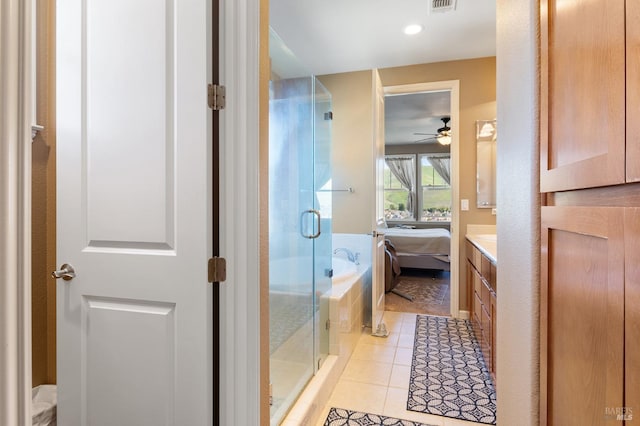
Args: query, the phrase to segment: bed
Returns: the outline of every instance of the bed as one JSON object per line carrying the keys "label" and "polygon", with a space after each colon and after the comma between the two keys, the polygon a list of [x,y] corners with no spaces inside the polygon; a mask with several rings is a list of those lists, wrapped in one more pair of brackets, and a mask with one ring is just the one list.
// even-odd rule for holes
{"label": "bed", "polygon": [[389,240],[395,247],[400,266],[402,268],[432,269],[450,271],[450,254],[451,236],[449,230],[444,228],[438,228],[418,229],[397,227],[384,229],[385,239]]}

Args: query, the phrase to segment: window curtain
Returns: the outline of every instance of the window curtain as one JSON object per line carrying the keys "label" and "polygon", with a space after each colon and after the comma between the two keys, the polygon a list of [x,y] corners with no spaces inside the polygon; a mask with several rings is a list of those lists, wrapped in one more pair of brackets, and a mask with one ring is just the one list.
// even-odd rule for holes
{"label": "window curtain", "polygon": [[416,195],[414,182],[416,171],[415,166],[414,157],[386,157],[385,161],[389,168],[392,174],[396,177],[403,187],[409,191],[407,203],[407,210],[413,213],[414,211],[415,199]]}
{"label": "window curtain", "polygon": [[450,170],[450,156],[432,155],[427,155],[428,160],[434,168],[434,169],[443,179],[448,185],[451,185]]}

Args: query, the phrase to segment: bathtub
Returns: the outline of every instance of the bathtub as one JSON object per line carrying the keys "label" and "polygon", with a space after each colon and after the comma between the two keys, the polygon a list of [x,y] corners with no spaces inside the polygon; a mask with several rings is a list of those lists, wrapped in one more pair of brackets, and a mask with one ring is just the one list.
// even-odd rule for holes
{"label": "bathtub", "polygon": [[332,257],[332,270],[333,268],[332,284],[333,286],[343,284],[353,280],[353,279],[357,274],[359,265],[339,257]]}
{"label": "bathtub", "polygon": [[[312,259],[309,257],[302,257],[298,258],[283,258],[269,261],[270,281],[269,288],[271,292],[278,292],[300,294],[306,293],[311,294],[311,288],[310,284]],[[345,284],[353,280],[358,273],[358,265],[343,258],[339,257],[332,257],[332,264],[333,274],[331,280],[332,286]]]}

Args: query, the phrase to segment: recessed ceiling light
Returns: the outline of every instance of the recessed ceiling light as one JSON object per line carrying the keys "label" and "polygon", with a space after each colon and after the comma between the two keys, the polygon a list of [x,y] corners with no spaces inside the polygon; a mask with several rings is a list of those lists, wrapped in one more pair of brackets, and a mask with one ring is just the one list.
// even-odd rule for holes
{"label": "recessed ceiling light", "polygon": [[424,28],[420,25],[416,24],[411,24],[413,25],[409,25],[404,28],[404,33],[408,35],[412,35],[420,33],[423,29]]}

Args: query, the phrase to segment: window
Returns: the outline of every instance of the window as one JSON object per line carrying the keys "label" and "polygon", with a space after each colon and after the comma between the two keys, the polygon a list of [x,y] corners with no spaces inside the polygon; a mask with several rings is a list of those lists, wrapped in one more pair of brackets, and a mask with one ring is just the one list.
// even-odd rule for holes
{"label": "window", "polygon": [[[451,222],[450,153],[442,154],[423,154],[389,155],[385,157],[384,181],[385,219],[393,221]],[[416,182],[420,182],[420,186],[416,186]],[[415,166],[418,161],[420,167]]]}
{"label": "window", "polygon": [[393,155],[385,156],[384,177],[384,200],[385,218],[388,220],[414,220],[414,203],[412,202],[415,197],[415,155],[405,155],[401,156]]}
{"label": "window", "polygon": [[450,173],[450,154],[427,154],[425,155],[420,155],[421,193],[421,221],[434,222],[451,222],[451,196]]}

